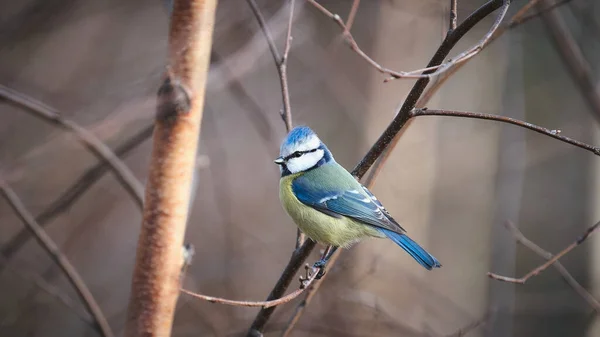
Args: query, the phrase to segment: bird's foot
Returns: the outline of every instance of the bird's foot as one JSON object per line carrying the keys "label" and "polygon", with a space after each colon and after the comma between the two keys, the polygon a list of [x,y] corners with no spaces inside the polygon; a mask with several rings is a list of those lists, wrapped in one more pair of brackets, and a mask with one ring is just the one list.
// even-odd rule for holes
{"label": "bird's foot", "polygon": [[319,269],[318,270],[317,274],[315,277],[317,280],[322,278],[325,274],[325,268],[327,261],[326,261],[322,259],[313,264],[313,268]]}

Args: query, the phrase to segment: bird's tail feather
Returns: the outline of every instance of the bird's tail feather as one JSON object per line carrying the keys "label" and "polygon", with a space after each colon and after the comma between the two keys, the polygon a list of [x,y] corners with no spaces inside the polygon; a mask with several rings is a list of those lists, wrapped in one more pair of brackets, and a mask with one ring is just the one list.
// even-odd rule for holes
{"label": "bird's tail feather", "polygon": [[430,270],[435,267],[442,267],[438,260],[405,234],[401,234],[385,229],[381,228],[377,228],[377,230],[393,241],[402,248],[408,253],[421,265],[427,269]]}

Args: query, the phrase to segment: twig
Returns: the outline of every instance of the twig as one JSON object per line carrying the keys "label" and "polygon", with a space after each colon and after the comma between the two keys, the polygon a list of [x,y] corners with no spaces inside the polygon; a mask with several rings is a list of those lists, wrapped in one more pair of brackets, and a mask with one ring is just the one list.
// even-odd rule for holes
{"label": "twig", "polygon": [[[391,76],[383,81],[386,82],[396,79],[401,79],[414,78],[419,79],[430,78],[441,74],[449,70],[455,66],[466,61],[479,53],[489,42],[491,37],[498,28],[507,12],[510,4],[510,0],[497,1],[503,4],[502,11],[486,35],[475,45],[457,56],[451,60],[443,64],[429,65],[425,68],[414,70],[407,72],[399,72],[382,66],[361,50],[339,15],[334,14],[318,3],[314,0],[306,0],[324,14],[330,18],[343,30],[345,39],[351,49],[378,71],[383,74]],[[452,34],[451,30],[448,35]]]}
{"label": "twig", "polygon": [[21,220],[34,235],[42,247],[50,256],[53,260],[61,269],[75,290],[102,333],[103,337],[113,337],[114,335],[103,313],[95,299],[85,283],[77,271],[53,240],[35,220],[32,214],[29,212],[13,190],[8,186],[4,180],[0,176],[0,191],[10,206]]}
{"label": "twig", "polygon": [[581,142],[565,136],[562,136],[560,130],[553,130],[545,128],[523,121],[508,117],[481,113],[446,110],[417,109],[412,111],[409,117],[428,116],[446,116],[479,119],[496,121],[514,125],[531,130],[536,132],[561,141],[594,153],[596,155],[600,155],[600,148]]}
{"label": "twig", "polygon": [[[578,45],[565,23],[561,15],[558,11],[546,11],[541,16],[543,22],[544,22],[548,32],[555,44],[556,50],[560,54],[568,69],[574,81],[577,85],[588,104],[596,120],[600,122],[600,94],[597,89],[593,78],[591,66],[587,61]],[[553,1],[543,0],[536,7],[542,11],[553,4]]]}
{"label": "twig", "polygon": [[564,0],[557,2],[550,6],[548,6],[542,9],[537,10],[536,12],[522,17],[518,20],[513,20],[508,26],[508,28],[513,28],[525,23],[533,19],[538,18],[543,14],[549,11],[551,11],[555,9],[572,1],[573,0]]}
{"label": "twig", "polygon": [[[282,94],[283,110],[279,112],[283,121],[287,132],[289,133],[292,128],[292,118],[287,71],[287,62],[292,40],[291,32],[292,28],[294,11],[294,6],[295,0],[290,0],[290,10],[285,44],[283,56],[281,56],[270,31],[260,9],[254,0],[246,0],[252,10],[265,37],[273,58],[278,72]],[[296,250],[305,242],[305,236],[298,228],[296,238]]]}
{"label": "twig", "polygon": [[[50,206],[36,217],[36,221],[40,226],[44,227],[57,216],[65,211],[98,180],[103,176],[110,167],[107,161],[101,161],[78,178],[69,188],[50,204]],[[149,138],[152,134],[154,125],[145,128],[127,140],[121,145],[116,148],[114,152],[117,156],[121,157],[125,155]],[[2,249],[2,253],[9,261],[15,253],[27,242],[31,235],[27,229],[22,229],[5,244]]]}
{"label": "twig", "polygon": [[345,29],[344,34],[349,33],[354,22],[358,9],[360,2],[360,0],[354,0],[347,19],[345,25]]}
{"label": "twig", "polygon": [[[310,254],[316,245],[314,241],[306,239],[302,246],[294,251],[291,258],[271,292],[267,298],[267,301],[273,300],[281,297],[288,287],[296,274],[304,262]],[[261,335],[264,330],[265,326],[275,309],[275,307],[268,308],[262,308],[257,315],[250,328],[246,336],[256,336]]]}
{"label": "twig", "polygon": [[253,307],[271,308],[288,302],[299,296],[301,294],[315,281],[319,268],[314,268],[310,276],[301,283],[301,287],[293,292],[287,295],[277,299],[264,301],[240,301],[232,300],[210,296],[196,293],[182,288],[181,292],[185,293],[192,296],[212,303],[216,303],[234,306]]}
{"label": "twig", "polygon": [[73,133],[95,156],[109,164],[111,169],[121,184],[136,202],[141,209],[143,206],[143,194],[144,189],[142,185],[131,171],[112,151],[109,147],[100,140],[92,133],[74,122],[64,118],[60,115],[58,111],[21,93],[0,84],[0,97],[14,105],[22,108],[36,116]]}
{"label": "twig", "polygon": [[[355,168],[352,173],[357,177],[362,177],[382,153],[394,140],[394,139],[410,118],[410,113],[414,108],[418,100],[422,94],[430,80],[429,78],[419,78],[409,93],[393,121],[389,124],[387,128]],[[502,6],[503,1],[495,0],[491,0],[484,4],[463,21],[455,30],[448,34],[429,62],[427,67],[437,66],[443,61],[457,42],[481,20],[494,11]]]}
{"label": "twig", "polygon": [[157,109],[149,176],[147,185],[142,224],[138,243],[125,331],[125,336],[170,336],[176,303],[179,293],[183,241],[188,214],[192,179],[195,167],[200,129],[204,104],[206,82],[215,16],[216,0],[176,0],[174,4],[170,22],[169,41],[169,59],[166,78],[158,92]]}
{"label": "twig", "polygon": [[[600,314],[600,302],[597,300],[580,284],[576,280],[560,262],[556,261],[553,266],[561,275],[566,282],[594,309],[597,314]],[[506,228],[512,233],[516,240],[518,242],[546,260],[551,260],[554,256],[549,252],[543,249],[533,242],[524,236],[522,232],[511,222],[507,221],[505,224]]]}
{"label": "twig", "polygon": [[457,24],[458,17],[457,10],[457,0],[450,0],[450,18],[449,27],[448,31],[450,32],[457,28]]}
{"label": "twig", "polygon": [[23,279],[33,282],[35,285],[73,311],[73,313],[95,330],[101,334],[102,332],[92,317],[85,311],[79,310],[76,305],[75,301],[61,291],[61,290],[45,281],[43,278],[36,274],[23,268],[18,268],[10,264],[8,259],[1,254],[0,255],[0,264],[4,264],[7,268]]}
{"label": "twig", "polygon": [[545,270],[550,266],[556,262],[562,257],[578,246],[582,243],[600,226],[600,222],[598,222],[590,227],[574,242],[568,246],[560,252],[551,258],[545,263],[539,266],[532,270],[524,276],[520,278],[516,278],[508,277],[496,274],[489,272],[487,274],[490,278],[506,282],[520,284],[525,284],[526,281],[532,277],[536,276]]}

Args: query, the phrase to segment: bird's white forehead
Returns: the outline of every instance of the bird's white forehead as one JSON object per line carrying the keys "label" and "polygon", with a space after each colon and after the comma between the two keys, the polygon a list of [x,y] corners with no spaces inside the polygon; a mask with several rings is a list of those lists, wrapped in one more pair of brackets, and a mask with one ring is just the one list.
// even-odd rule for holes
{"label": "bird's white forehead", "polygon": [[296,151],[307,151],[319,148],[321,141],[317,136],[313,134],[308,137],[301,140],[302,141],[295,142],[286,146],[282,147],[280,156],[285,157]]}

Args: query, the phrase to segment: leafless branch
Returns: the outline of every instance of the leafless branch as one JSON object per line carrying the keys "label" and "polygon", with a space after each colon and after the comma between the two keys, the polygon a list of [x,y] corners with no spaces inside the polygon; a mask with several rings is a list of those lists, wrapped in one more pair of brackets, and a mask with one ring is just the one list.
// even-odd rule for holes
{"label": "leafless branch", "polygon": [[344,33],[344,37],[350,48],[381,73],[391,77],[385,79],[385,82],[396,79],[405,79],[414,78],[419,79],[428,78],[428,79],[441,74],[477,55],[489,42],[493,34],[497,30],[506,14],[510,4],[510,0],[504,0],[502,9],[495,22],[487,34],[475,45],[444,64],[429,65],[425,68],[415,70],[407,72],[399,72],[382,66],[362,51],[342,20],[339,15],[334,14],[318,3],[314,0],[306,0],[324,14],[330,18],[341,28]]}
{"label": "leafless branch", "polygon": [[[558,11],[545,11],[541,16],[543,22],[544,22],[548,32],[555,44],[556,49],[562,58],[568,69],[575,83],[576,83],[597,121],[600,121],[600,93],[597,89],[590,64],[588,63],[573,36],[567,27],[561,15]],[[556,4],[554,1],[542,0],[537,6],[538,11],[542,11]]]}
{"label": "leafless branch", "polygon": [[354,0],[347,19],[345,25],[345,29],[344,33],[349,33],[354,22],[358,9],[360,2],[360,0]]}
{"label": "leafless branch", "polygon": [[212,303],[216,303],[235,306],[252,307],[261,307],[265,309],[286,303],[294,299],[304,292],[315,280],[318,273],[318,268],[314,268],[311,273],[306,279],[302,281],[300,288],[287,295],[277,299],[264,301],[240,301],[232,300],[210,296],[196,293],[185,289],[181,289],[182,292],[192,296]]}
{"label": "leafless branch", "polygon": [[[108,162],[102,160],[78,178],[69,188],[50,204],[50,206],[35,218],[37,222],[42,228],[57,216],[70,208],[77,199],[83,194],[110,169]],[[114,152],[116,156],[121,157],[125,155],[152,136],[153,129],[153,125],[145,128],[127,140],[121,145],[116,148]],[[7,243],[3,245],[2,252],[6,259],[10,260],[15,253],[24,245],[31,236],[31,232],[24,228],[11,238]]]}
{"label": "leafless branch", "polygon": [[0,254],[0,264],[4,264],[10,270],[21,278],[32,282],[39,288],[62,303],[68,308],[72,310],[74,314],[101,334],[102,332],[94,320],[88,313],[77,308],[75,301],[61,291],[61,290],[45,281],[43,278],[36,274],[21,267],[12,266],[7,258]]}
{"label": "leafless branch", "polygon": [[457,28],[457,24],[458,17],[457,10],[457,0],[450,0],[450,14],[449,27],[448,31],[450,32]]}
{"label": "leafless branch", "polygon": [[[561,275],[566,282],[594,309],[597,314],[600,314],[600,302],[597,300],[580,284],[576,280],[560,262],[556,261],[553,266]],[[549,252],[543,249],[523,235],[521,231],[511,222],[507,221],[505,224],[506,228],[512,233],[516,240],[518,242],[546,260],[551,260],[554,256]]]}
{"label": "leafless branch", "polygon": [[514,125],[531,130],[536,132],[561,141],[594,153],[596,155],[600,155],[600,148],[581,142],[565,136],[562,136],[560,130],[553,130],[545,128],[523,121],[508,117],[481,113],[446,110],[417,109],[412,111],[409,117],[428,116],[444,116],[491,120]]}
{"label": "leafless branch", "polygon": [[4,180],[0,177],[0,192],[20,219],[35,236],[42,247],[60,268],[76,291],[81,300],[99,328],[104,337],[113,337],[114,335],[103,313],[95,299],[82,278],[74,267],[52,239],[36,221],[31,213],[27,210],[25,206],[12,189],[8,186]]}
{"label": "leafless branch", "polygon": [[195,167],[200,129],[204,104],[206,82],[215,16],[216,0],[176,0],[174,4],[170,22],[169,41],[169,59],[166,78],[158,92],[158,97],[152,153],[141,230],[138,243],[126,324],[125,336],[170,336],[176,303],[179,294],[183,241],[188,214],[192,179]]}
{"label": "leafless branch", "polygon": [[143,206],[143,186],[129,169],[112,151],[109,147],[100,140],[92,133],[74,122],[62,117],[58,111],[21,93],[0,84],[0,97],[12,104],[21,108],[37,117],[39,117],[65,130],[72,132],[95,156],[109,164],[111,169],[121,184],[136,202],[141,209]]}
{"label": "leafless branch", "polygon": [[[253,12],[264,35],[270,50],[279,75],[280,84],[282,93],[283,108],[280,114],[284,123],[288,134],[292,127],[292,118],[288,79],[287,76],[287,62],[289,53],[291,46],[292,37],[291,33],[293,21],[294,9],[295,0],[290,0],[290,10],[286,38],[283,55],[281,56],[272,36],[271,32],[267,25],[266,21],[260,9],[254,0],[246,0]],[[305,236],[298,228],[296,239],[296,250],[305,242]]]}
{"label": "leafless branch", "polygon": [[550,266],[556,262],[562,257],[584,242],[600,225],[600,222],[598,222],[587,229],[583,234],[567,247],[557,254],[551,258],[545,263],[539,266],[532,270],[524,276],[520,278],[516,278],[508,277],[488,272],[488,276],[493,279],[506,282],[519,284],[523,284],[532,277],[536,276],[545,270]]}

